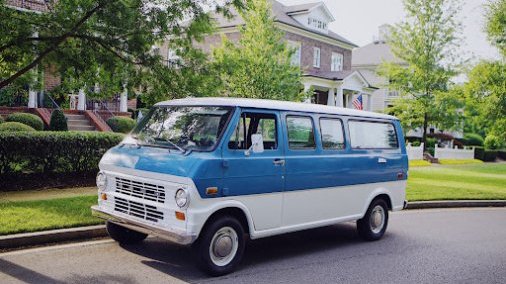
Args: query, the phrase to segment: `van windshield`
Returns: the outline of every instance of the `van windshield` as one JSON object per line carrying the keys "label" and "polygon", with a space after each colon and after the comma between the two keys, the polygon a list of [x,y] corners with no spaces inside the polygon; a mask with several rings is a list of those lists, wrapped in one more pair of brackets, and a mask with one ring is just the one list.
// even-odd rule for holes
{"label": "van windshield", "polygon": [[161,147],[165,147],[178,150],[182,152],[193,151],[210,151],[214,148],[222,134],[233,109],[232,107],[196,106],[168,106],[166,107],[157,107],[153,108],[131,133],[131,137],[137,140],[138,145],[143,145]]}

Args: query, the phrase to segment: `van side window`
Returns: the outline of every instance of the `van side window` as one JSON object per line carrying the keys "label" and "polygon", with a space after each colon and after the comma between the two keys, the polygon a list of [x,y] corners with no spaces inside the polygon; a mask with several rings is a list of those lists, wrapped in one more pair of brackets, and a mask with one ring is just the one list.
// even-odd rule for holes
{"label": "van side window", "polygon": [[344,140],[342,121],[338,119],[322,118],[320,120],[320,128],[322,145],[323,149],[328,150],[340,150],[344,149],[345,145]]}
{"label": "van side window", "polygon": [[289,116],[286,118],[287,124],[288,134],[289,148],[297,150],[312,149],[316,147],[315,143],[314,134],[313,124],[311,118],[307,117],[301,117]]}
{"label": "van side window", "polygon": [[272,114],[250,113],[241,113],[241,117],[232,135],[228,144],[229,149],[240,150],[238,149],[247,150],[251,145],[251,134],[263,134],[264,150],[272,150],[277,149],[277,129],[276,116]]}
{"label": "van side window", "polygon": [[394,149],[399,147],[396,132],[393,124],[385,122],[356,121],[349,121],[349,125],[351,145],[352,148],[363,149]]}

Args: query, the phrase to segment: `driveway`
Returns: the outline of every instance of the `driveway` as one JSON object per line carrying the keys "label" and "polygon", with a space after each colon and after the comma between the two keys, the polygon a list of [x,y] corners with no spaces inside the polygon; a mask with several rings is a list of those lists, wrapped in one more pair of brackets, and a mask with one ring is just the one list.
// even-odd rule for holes
{"label": "driveway", "polygon": [[104,240],[25,250],[0,254],[0,283],[165,283],[198,282],[243,283],[440,283],[506,283],[506,208],[480,208],[476,209],[412,210],[391,214],[389,227],[383,239],[376,242],[363,242],[357,236],[354,223],[349,223],[254,241],[248,244],[244,260],[237,272],[220,278],[209,278],[194,267],[189,249],[175,246],[156,238],[150,238],[140,245],[121,247],[110,240]]}

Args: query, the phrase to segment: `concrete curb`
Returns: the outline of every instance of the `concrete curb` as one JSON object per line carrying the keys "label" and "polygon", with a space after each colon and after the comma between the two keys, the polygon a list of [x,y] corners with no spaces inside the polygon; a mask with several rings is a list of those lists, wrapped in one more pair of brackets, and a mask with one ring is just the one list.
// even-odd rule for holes
{"label": "concrete curb", "polygon": [[[65,242],[107,237],[108,235],[104,225],[98,225],[94,226],[90,226],[74,228],[53,230],[47,231],[0,236],[0,250],[5,249],[14,249],[32,246],[43,245],[52,243]],[[455,201],[431,201],[409,202],[406,209],[423,209],[446,208],[485,207],[506,207],[506,200],[457,200]]]}
{"label": "concrete curb", "polygon": [[506,207],[506,200],[454,200],[450,201],[428,201],[408,202],[406,209],[423,209],[444,208],[464,208],[469,207],[467,208],[480,207]]}
{"label": "concrete curb", "polygon": [[0,250],[5,249],[12,249],[54,243],[81,240],[104,237],[108,236],[104,225],[98,225],[94,226],[90,226],[74,228],[45,231],[29,233],[25,233],[2,236],[0,236]]}

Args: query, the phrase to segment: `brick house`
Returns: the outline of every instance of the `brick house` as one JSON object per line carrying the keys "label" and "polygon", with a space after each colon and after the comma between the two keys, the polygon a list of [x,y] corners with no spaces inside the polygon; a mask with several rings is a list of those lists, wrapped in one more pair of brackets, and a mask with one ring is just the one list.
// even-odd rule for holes
{"label": "brick house", "polygon": [[[352,49],[358,47],[348,40],[328,29],[328,25],[335,20],[331,13],[323,2],[286,6],[277,1],[272,0],[272,11],[277,27],[284,31],[287,44],[297,50],[292,58],[292,64],[300,66],[303,72],[302,82],[306,91],[313,87],[314,93],[311,103],[353,108],[352,102],[358,95],[363,95],[364,109],[371,110],[371,96],[375,88],[370,85],[360,72],[351,70],[352,54]],[[212,48],[221,44],[221,35],[225,34],[229,39],[237,41],[240,36],[238,27],[245,23],[237,11],[232,8],[231,12],[233,16],[230,20],[220,15],[213,15],[217,23],[218,29],[216,33],[205,37],[204,41],[196,45],[206,52],[210,53]],[[169,63],[173,54],[165,44],[158,50]]]}

